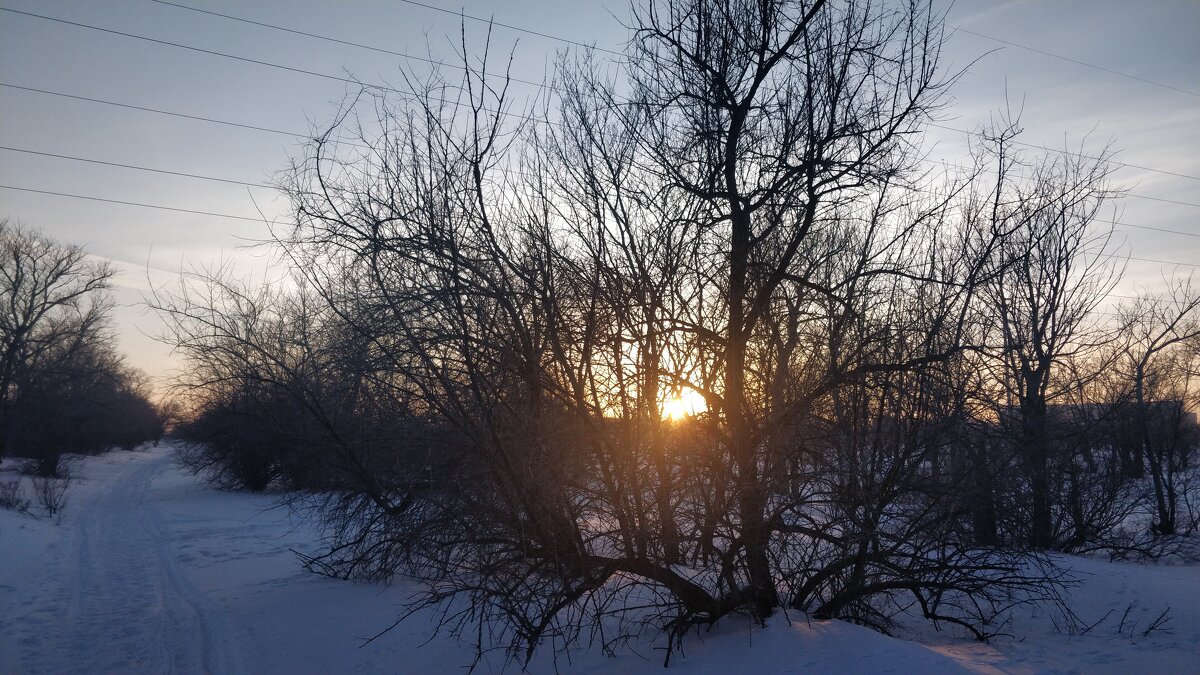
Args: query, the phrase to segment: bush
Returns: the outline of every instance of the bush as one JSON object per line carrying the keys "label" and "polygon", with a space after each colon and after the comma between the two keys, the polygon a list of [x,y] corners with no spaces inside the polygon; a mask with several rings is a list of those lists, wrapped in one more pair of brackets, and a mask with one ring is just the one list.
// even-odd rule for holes
{"label": "bush", "polygon": [[29,513],[30,500],[24,496],[24,492],[19,478],[6,481],[0,481],[0,508],[16,511],[20,513]]}
{"label": "bush", "polygon": [[68,491],[71,481],[70,472],[63,467],[59,469],[62,477],[58,478],[47,476],[37,476],[33,478],[34,493],[39,504],[49,517],[60,516],[68,501]]}

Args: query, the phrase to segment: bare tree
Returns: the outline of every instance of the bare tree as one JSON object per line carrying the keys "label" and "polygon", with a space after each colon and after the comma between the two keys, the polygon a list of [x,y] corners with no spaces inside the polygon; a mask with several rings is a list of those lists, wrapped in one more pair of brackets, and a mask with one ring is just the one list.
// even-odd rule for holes
{"label": "bare tree", "polygon": [[[807,301],[837,299],[854,290],[854,281],[836,278],[822,284],[805,249],[855,214],[854,210],[893,181],[900,183],[914,157],[907,153],[904,135],[918,128],[939,103],[944,80],[937,66],[941,26],[929,9],[913,2],[892,16],[875,6],[838,7],[821,3],[674,2],[636,10],[629,79],[633,93],[625,126],[666,184],[694,227],[704,232],[700,272],[709,276],[716,305],[704,330],[696,359],[720,374],[719,390],[707,390],[722,451],[728,453],[737,521],[735,532],[738,587],[730,589],[761,619],[779,604],[770,564],[769,496],[762,452],[766,418],[756,399],[751,363],[754,339],[788,291]],[[860,223],[883,236],[884,224],[869,211]],[[867,258],[863,276],[889,273]],[[834,368],[822,384],[827,387],[848,374]]]}
{"label": "bare tree", "polygon": [[1028,162],[1013,150],[1012,139],[1020,131],[1013,123],[991,133],[990,148],[996,173],[990,201],[980,203],[986,228],[1011,230],[996,254],[985,299],[992,314],[997,346],[994,376],[999,389],[997,414],[1019,459],[1019,468],[1028,481],[1029,544],[1036,549],[1052,548],[1056,544],[1053,524],[1055,455],[1055,436],[1050,408],[1079,383],[1060,375],[1068,361],[1105,342],[1096,310],[1113,286],[1121,271],[1111,245],[1111,226],[1099,226],[1095,219],[1107,201],[1117,194],[1106,182],[1111,166],[1103,153],[1095,158],[1076,153],[1061,153]]}

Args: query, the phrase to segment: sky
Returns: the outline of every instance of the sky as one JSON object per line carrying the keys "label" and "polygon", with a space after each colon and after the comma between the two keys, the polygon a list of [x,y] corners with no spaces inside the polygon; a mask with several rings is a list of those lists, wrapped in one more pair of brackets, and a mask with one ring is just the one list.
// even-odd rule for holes
{"label": "sky", "polygon": [[[286,212],[286,203],[269,188],[241,184],[267,184],[302,148],[304,135],[328,122],[352,86],[337,78],[397,84],[403,67],[422,71],[426,64],[397,54],[453,60],[462,20],[456,13],[495,19],[492,48],[513,53],[513,76],[536,82],[546,79],[557,52],[579,42],[617,51],[627,39],[625,0],[445,0],[307,0],[0,0],[0,184],[0,218],[9,218],[117,264],[115,317],[119,342],[130,363],[163,382],[180,364],[156,337],[162,324],[141,302],[152,286],[169,285],[182,269],[225,264],[260,279],[269,273],[268,224]],[[1106,210],[1103,217],[1142,228],[1118,226],[1114,239],[1131,259],[1117,295],[1155,289],[1200,268],[1200,39],[1200,2],[1185,0],[1138,2],[1097,0],[964,0],[936,5],[946,13],[948,38],[942,61],[950,72],[962,72],[941,124],[974,131],[1005,107],[1020,108],[1024,143],[1092,152],[1117,150],[1115,183],[1132,194]],[[937,128],[932,157],[953,163],[964,161],[965,135]],[[206,212],[188,213],[9,189],[13,187]],[[373,47],[377,51],[253,25],[212,12]],[[104,165],[97,161],[224,179],[232,183]],[[469,42],[483,36],[484,24],[465,18]],[[517,95],[533,97],[536,87],[517,84]]]}

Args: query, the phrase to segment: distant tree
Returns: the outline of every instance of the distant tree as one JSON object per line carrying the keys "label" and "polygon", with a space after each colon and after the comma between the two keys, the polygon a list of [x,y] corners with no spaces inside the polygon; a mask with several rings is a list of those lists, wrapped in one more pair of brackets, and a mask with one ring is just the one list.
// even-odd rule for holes
{"label": "distant tree", "polygon": [[394,456],[378,466],[378,435],[401,423],[410,411],[381,392],[368,363],[361,361],[362,347],[335,312],[313,298],[307,288],[292,292],[270,285],[254,287],[233,279],[228,269],[189,273],[174,294],[158,293],[150,302],[169,326],[164,338],[183,358],[188,368],[174,384],[180,411],[174,434],[195,444],[183,450],[182,460],[191,468],[224,488],[262,490],[272,485],[313,492],[361,484],[379,486],[389,482],[382,474],[397,463]]}
{"label": "distant tree", "polygon": [[1154,530],[1160,535],[1173,535],[1178,531],[1181,490],[1200,439],[1194,420],[1197,365],[1197,345],[1200,341],[1200,291],[1190,278],[1175,284],[1165,294],[1144,296],[1126,306],[1123,311],[1130,323],[1130,342],[1121,364],[1127,381],[1131,386],[1123,420],[1129,427],[1129,437],[1133,439],[1133,467],[1147,467],[1153,488]]}
{"label": "distant tree", "polygon": [[291,389],[303,385],[297,375],[307,356],[314,355],[314,346],[298,338],[305,337],[309,316],[299,311],[287,296],[268,286],[254,289],[235,283],[224,268],[210,274],[195,273],[183,282],[174,297],[155,296],[150,303],[167,322],[170,343],[188,365],[187,373],[177,385],[182,418],[175,431],[178,437],[202,443],[183,454],[185,463],[223,487],[263,490],[280,477],[289,451],[303,442],[304,430],[295,426],[295,417],[287,414],[289,408],[308,403],[305,398],[288,396]]}

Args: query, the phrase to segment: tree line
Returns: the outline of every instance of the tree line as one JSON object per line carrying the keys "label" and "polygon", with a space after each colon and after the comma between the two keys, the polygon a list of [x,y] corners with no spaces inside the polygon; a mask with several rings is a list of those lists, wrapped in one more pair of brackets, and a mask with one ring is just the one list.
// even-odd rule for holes
{"label": "tree line", "polygon": [[61,459],[66,453],[95,454],[115,446],[130,448],[163,435],[163,419],[151,399],[147,376],[125,365],[116,347],[111,322],[112,299],[109,292],[115,271],[108,261],[93,260],[78,246],[59,243],[35,231],[4,220],[0,222],[0,457],[11,456],[28,459],[28,470],[43,477],[57,477],[63,469]]}
{"label": "tree line", "polygon": [[[1200,356],[1200,293],[1186,281],[1126,303],[1112,317],[1100,312],[1124,268],[1104,212],[1118,198],[1109,153],[1021,151],[1019,119],[1007,114],[975,136],[971,167],[933,171],[921,136],[946,106],[955,75],[941,67],[944,18],[924,2],[671,0],[634,6],[631,39],[619,64],[586,52],[562,55],[542,97],[519,103],[488,57],[491,43],[461,44],[463,76],[408,74],[403,93],[367,88],[356,94],[281,175],[293,218],[275,236],[291,275],[275,285],[240,283],[229,270],[195,274],[152,301],[170,324],[168,339],[190,364],[183,386],[192,414],[182,433],[201,442],[186,460],[226,486],[259,489],[278,483],[323,517],[326,549],[305,562],[322,573],[357,578],[416,577],[428,591],[412,607],[439,606],[444,627],[504,645],[516,657],[596,639],[608,649],[651,625],[665,636],[668,659],[688,631],[738,612],[761,622],[783,607],[887,629],[906,611],[988,638],[1007,609],[1027,602],[1061,605],[1063,575],[1044,553],[1052,550],[1154,556],[1183,547],[1200,519],[1193,390]],[[663,409],[686,392],[706,404],[692,416],[669,419]]]}

